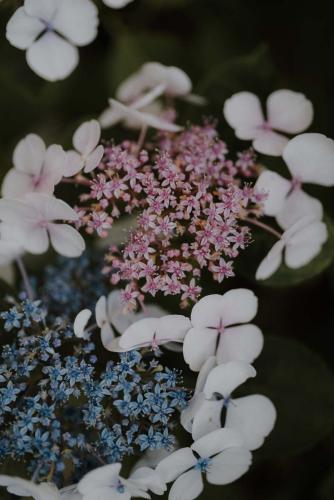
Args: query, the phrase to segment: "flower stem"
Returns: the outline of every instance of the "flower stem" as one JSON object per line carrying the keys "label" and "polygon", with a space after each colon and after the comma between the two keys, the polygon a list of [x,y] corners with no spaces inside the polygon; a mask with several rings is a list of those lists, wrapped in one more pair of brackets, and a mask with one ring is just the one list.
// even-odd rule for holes
{"label": "flower stem", "polygon": [[274,235],[277,239],[281,239],[282,235],[282,234],[270,226],[254,218],[250,218],[246,217],[244,220],[249,223],[254,225],[264,230],[269,233]]}
{"label": "flower stem", "polygon": [[32,300],[34,299],[34,294],[32,288],[30,284],[28,275],[24,264],[23,261],[20,257],[17,257],[16,260],[17,265],[21,275],[24,285],[25,288],[29,299]]}
{"label": "flower stem", "polygon": [[77,175],[76,177],[72,178],[63,177],[61,181],[61,183],[72,184],[79,185],[77,184],[88,186],[90,186],[90,181],[83,176],[81,175]]}
{"label": "flower stem", "polygon": [[138,154],[139,154],[143,146],[146,136],[148,128],[147,125],[143,124],[141,128],[139,136],[137,142],[137,150]]}

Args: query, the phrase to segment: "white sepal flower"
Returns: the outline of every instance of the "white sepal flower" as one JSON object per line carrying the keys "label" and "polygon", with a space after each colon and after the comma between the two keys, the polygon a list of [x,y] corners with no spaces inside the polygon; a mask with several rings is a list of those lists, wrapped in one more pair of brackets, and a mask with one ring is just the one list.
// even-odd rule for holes
{"label": "white sepal flower", "polygon": [[256,280],[266,280],[277,271],[284,260],[285,264],[292,269],[297,269],[306,265],[312,261],[320,252],[323,245],[328,240],[328,233],[326,224],[318,220],[317,216],[304,216],[296,222],[286,231],[282,234],[281,239],[276,242],[259,266],[256,273]]}
{"label": "white sepal flower", "polygon": [[[236,480],[246,473],[250,466],[252,461],[252,456],[250,451],[244,447],[243,440],[241,436],[238,432],[231,429],[219,429],[195,441],[191,447],[179,449],[160,462],[156,469],[159,475],[167,482],[174,482],[169,493],[169,500],[192,500],[198,497],[201,493],[203,489],[203,474],[205,474],[208,482],[212,484],[223,485],[228,484]],[[194,451],[199,457],[195,456]]]}
{"label": "white sepal flower", "polygon": [[246,324],[255,317],[258,307],[258,300],[252,291],[245,289],[235,289],[227,292],[223,295],[211,295],[204,297],[193,307],[191,315],[191,323],[192,327],[188,332],[184,340],[183,351],[185,361],[193,371],[199,371],[209,356],[216,355],[218,364],[232,360],[239,360],[251,362],[260,354],[263,346],[263,337],[259,328],[252,324]]}
{"label": "white sepal flower", "polygon": [[15,495],[22,497],[31,497],[35,500],[80,500],[81,497],[75,496],[75,492],[72,496],[67,494],[63,495],[61,493],[54,484],[49,483],[45,483],[37,484],[31,481],[26,480],[18,477],[13,477],[5,475],[0,475],[0,486],[6,487],[8,492]]}
{"label": "white sepal flower", "polygon": [[267,117],[265,118],[263,114],[261,104],[259,99],[255,94],[248,92],[240,92],[235,94],[224,103],[224,115],[226,120],[231,127],[235,129],[235,133],[238,138],[244,140],[252,140],[254,149],[262,153],[274,156],[280,156],[289,139],[280,133],[289,134],[297,134],[302,132],[308,128],[313,119],[313,108],[312,104],[303,94],[285,89],[281,89],[270,94],[267,100]]}
{"label": "white sepal flower", "polygon": [[65,174],[66,177],[73,176],[83,169],[85,173],[89,173],[99,165],[104,153],[104,147],[99,144],[101,135],[101,131],[99,122],[95,120],[93,120],[82,123],[75,132],[73,138],[73,145],[75,149],[67,152],[67,166]]}
{"label": "white sepal flower", "polygon": [[103,0],[103,3],[109,7],[113,8],[114,9],[121,9],[123,8],[130,3],[134,1],[132,0]]}
{"label": "white sepal flower", "polygon": [[98,22],[98,9],[91,0],[25,0],[24,6],[18,8],[7,24],[6,36],[9,42],[15,47],[26,51],[26,57],[29,67],[38,75],[46,80],[53,81],[64,79],[72,72],[77,65],[79,60],[78,46],[84,46],[92,42],[96,38]]}
{"label": "white sepal flower", "polygon": [[39,193],[30,193],[22,200],[0,199],[0,220],[4,222],[6,226],[10,226],[14,240],[27,251],[34,254],[40,254],[46,252],[49,247],[50,240],[53,247],[58,253],[67,257],[77,257],[81,255],[85,248],[85,243],[79,232],[70,225],[62,223],[56,223],[56,221],[74,221],[78,219],[78,215],[68,204],[61,200]]}
{"label": "white sepal flower", "polygon": [[17,144],[13,154],[13,162],[14,166],[5,176],[2,186],[2,195],[6,198],[22,198],[26,193],[37,192],[52,195],[54,191],[55,185],[59,183],[65,172],[67,160],[66,154],[61,146],[57,145],[51,145],[47,149],[44,142],[37,134],[29,134]]}
{"label": "white sepal flower", "polygon": [[310,133],[297,136],[288,143],[283,152],[283,157],[293,179],[288,180],[274,172],[266,170],[261,173],[255,185],[256,189],[267,193],[267,197],[263,204],[264,214],[276,217],[277,222],[283,229],[287,229],[302,217],[310,214],[321,220],[323,213],[322,203],[302,190],[302,184],[309,183],[325,186],[334,186],[334,141],[321,134]]}
{"label": "white sepal flower", "polygon": [[187,332],[191,325],[189,319],[181,315],[168,315],[160,318],[144,318],[134,323],[119,337],[113,341],[109,347],[109,350],[117,352],[124,352],[145,347],[151,347],[154,351],[159,345],[163,345],[172,342],[182,343]]}
{"label": "white sepal flower", "polygon": [[129,500],[133,497],[150,498],[150,495],[146,492],[150,490],[159,495],[160,495],[167,489],[164,481],[157,472],[147,467],[139,468],[126,479],[120,476],[121,464],[116,462],[115,464],[105,465],[94,470],[85,475],[78,484],[77,488],[82,495],[82,500],[104,500],[107,498],[110,500]]}
{"label": "white sepal flower", "polygon": [[255,377],[256,373],[255,369],[250,365],[241,361],[232,361],[215,366],[207,376],[203,389],[203,396],[192,421],[191,430],[193,438],[197,439],[217,429],[221,428],[222,410],[226,409],[224,428],[234,429],[241,434],[246,448],[254,450],[262,446],[264,440],[273,429],[276,419],[276,410],[272,403],[267,397],[260,395],[254,395],[238,398],[234,398],[232,394],[235,389],[249,378]]}

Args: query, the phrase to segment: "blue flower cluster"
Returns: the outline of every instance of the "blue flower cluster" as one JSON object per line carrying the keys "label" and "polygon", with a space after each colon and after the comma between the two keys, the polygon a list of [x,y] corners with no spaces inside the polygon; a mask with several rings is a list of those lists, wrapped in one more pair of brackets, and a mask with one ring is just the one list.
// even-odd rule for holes
{"label": "blue flower cluster", "polygon": [[12,458],[28,464],[29,471],[36,479],[57,481],[62,486],[65,469],[73,471],[70,480],[75,480],[75,471],[82,471],[101,464],[120,461],[126,456],[148,449],[170,448],[174,440],[172,431],[176,421],[176,413],[186,407],[188,396],[187,391],[181,387],[181,374],[177,371],[162,367],[152,353],[143,356],[137,351],[117,355],[103,363],[94,343],[76,338],[64,319],[47,324],[49,320],[39,301],[23,300],[0,313],[2,337],[7,342],[0,349],[0,463]]}

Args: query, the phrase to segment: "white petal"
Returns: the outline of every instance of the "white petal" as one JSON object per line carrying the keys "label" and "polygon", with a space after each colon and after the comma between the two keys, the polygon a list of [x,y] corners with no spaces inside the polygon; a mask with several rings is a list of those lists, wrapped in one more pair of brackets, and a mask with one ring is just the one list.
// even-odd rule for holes
{"label": "white petal", "polygon": [[198,375],[197,379],[194,393],[195,395],[203,391],[206,380],[208,375],[214,367],[215,367],[217,363],[216,356],[210,356],[203,365]]}
{"label": "white petal", "polygon": [[190,319],[182,315],[178,315],[170,315],[164,316],[159,318],[159,325],[157,335],[157,340],[159,343],[174,342],[182,342],[187,332],[191,327]]}
{"label": "white petal", "polygon": [[204,401],[206,401],[205,396],[203,392],[200,393],[195,394],[190,401],[187,406],[181,413],[180,420],[181,424],[187,432],[192,433],[192,430],[194,418],[200,410]]}
{"label": "white petal", "polygon": [[101,296],[98,300],[95,307],[95,316],[97,325],[101,328],[105,322],[108,322],[107,309],[107,301],[105,296]]}
{"label": "white petal", "polygon": [[273,156],[281,156],[285,147],[288,142],[288,138],[280,134],[274,132],[270,130],[262,130],[253,141],[253,146],[255,150],[261,153]]}
{"label": "white petal", "polygon": [[267,117],[271,127],[277,130],[292,134],[300,133],[309,127],[313,119],[313,108],[312,104],[304,95],[304,94],[285,89],[282,89],[271,93],[267,100]]}
{"label": "white petal", "polygon": [[116,124],[120,121],[121,121],[123,117],[123,113],[121,111],[117,110],[112,106],[110,106],[104,110],[101,114],[98,119],[100,124],[102,128],[107,128],[112,126]]}
{"label": "white petal", "polygon": [[95,149],[99,142],[101,134],[100,126],[97,120],[92,120],[82,123],[79,127],[75,132],[73,138],[73,144],[76,150],[80,152],[85,158]]}
{"label": "white petal", "polygon": [[261,104],[257,96],[249,92],[240,92],[233,95],[232,97],[225,101],[223,113],[226,120],[231,127],[235,129],[237,137],[244,139],[254,139],[256,136],[256,129],[262,125],[264,121],[263,114],[261,108]]}
{"label": "white petal", "polygon": [[134,0],[103,0],[104,3],[109,7],[116,9],[120,9],[124,7],[133,1]]}
{"label": "white petal", "polygon": [[85,475],[79,482],[77,488],[80,493],[84,495],[92,495],[92,499],[96,491],[104,486],[108,487],[113,483],[117,484],[119,478],[119,474],[121,469],[121,464],[117,463],[113,463],[115,464],[106,465],[95,469]]}
{"label": "white petal", "polygon": [[39,175],[41,171],[45,156],[46,152],[45,142],[36,134],[29,134],[17,144],[13,154],[13,163],[16,169],[21,172],[26,174],[35,175]]}
{"label": "white petal", "polygon": [[263,203],[264,214],[270,216],[274,216],[278,214],[282,209],[284,205],[286,198],[288,194],[291,189],[291,182],[281,176],[275,172],[268,170],[264,170],[260,175],[257,180],[255,184],[255,190],[260,191],[266,192],[267,196]]}
{"label": "white petal", "polygon": [[204,393],[209,400],[213,394],[217,393],[224,397],[225,399],[229,397],[236,388],[248,379],[256,376],[256,370],[248,363],[241,361],[232,361],[214,367],[208,376],[204,388]]}
{"label": "white petal", "polygon": [[39,76],[50,81],[57,81],[65,78],[74,70],[77,65],[79,60],[78,49],[68,42],[53,32],[47,32],[30,46],[26,54],[27,62],[30,68]]}
{"label": "white petal", "polygon": [[201,473],[199,470],[191,469],[180,476],[173,484],[170,490],[169,495],[169,500],[192,500],[198,497],[202,492],[204,487]]}
{"label": "white petal", "polygon": [[246,323],[253,320],[257,313],[258,307],[258,300],[255,294],[250,290],[242,288],[234,289],[227,292],[221,297],[221,312],[224,326],[227,326],[238,323]]}
{"label": "white petal", "polygon": [[243,441],[242,437],[238,432],[231,429],[222,428],[214,431],[202,437],[193,443],[191,449],[198,453],[201,457],[206,458],[210,457],[222,451],[232,447],[238,447],[243,445]]}
{"label": "white petal", "polygon": [[163,481],[160,475],[154,470],[149,467],[140,467],[135,470],[131,475],[129,479],[136,482],[139,487],[145,490],[150,490],[157,495],[162,495],[166,491],[167,487],[165,481]]}
{"label": "white petal", "polygon": [[261,262],[256,272],[256,280],[266,280],[276,272],[279,268],[282,262],[283,256],[283,250],[285,246],[285,242],[279,239],[273,246],[266,256]]}
{"label": "white petal", "polygon": [[98,10],[94,3],[90,0],[60,0],[60,4],[57,10],[55,18],[52,20],[52,24],[56,30],[74,44],[78,46],[83,46],[92,42],[95,38],[97,34],[98,18]]}
{"label": "white petal", "polygon": [[312,183],[325,186],[334,186],[334,141],[322,134],[314,133],[308,133],[297,136],[290,141],[284,150],[283,157],[293,177],[299,178],[303,183]]}
{"label": "white petal", "polygon": [[49,239],[48,234],[46,229],[38,226],[30,225],[32,226],[26,226],[23,231],[22,227],[16,234],[17,238],[21,232],[21,239],[18,239],[19,243],[25,248],[25,250],[33,254],[41,254],[47,251],[49,247]]}
{"label": "white petal", "polygon": [[75,175],[80,172],[83,168],[85,164],[85,163],[80,154],[73,150],[66,152],[67,162],[64,174],[65,177],[70,177]]}
{"label": "white petal", "polygon": [[261,352],[263,347],[263,336],[261,330],[256,326],[252,324],[243,325],[226,328],[223,334],[220,336],[216,355],[217,359],[217,364],[224,363],[235,360],[240,361],[244,361],[248,363],[252,363],[257,358]]}
{"label": "white petal", "polygon": [[77,230],[71,226],[67,224],[58,224],[48,223],[48,229],[50,236],[51,243],[54,249],[61,255],[68,257],[78,257],[82,254],[85,249],[85,241]]}
{"label": "white petal", "polygon": [[201,405],[197,410],[195,414],[193,419],[192,430],[192,436],[194,440],[196,440],[222,427],[221,419],[221,415],[224,402],[223,400],[218,401],[204,400]]}
{"label": "white petal", "polygon": [[144,318],[132,324],[124,333],[120,338],[120,347],[131,350],[142,346],[147,346],[151,344],[154,336],[157,334],[159,327],[159,319],[155,318]]}
{"label": "white petal", "polygon": [[166,89],[166,84],[164,83],[160,83],[134,101],[132,105],[133,109],[135,109],[139,110],[146,107],[154,101],[160,96],[163,94]]}
{"label": "white petal", "polygon": [[261,395],[253,395],[235,399],[228,405],[226,416],[225,427],[237,430],[243,437],[245,447],[253,451],[263,445],[264,440],[273,429],[276,419],[276,411],[274,406],[270,400],[266,397]]}
{"label": "white petal", "polygon": [[64,175],[67,163],[67,159],[66,154],[62,147],[58,145],[52,145],[48,147],[46,152],[43,167],[42,175],[46,177],[46,181],[41,181],[42,188],[46,189],[49,182],[49,189],[53,188],[51,192],[52,194],[54,185],[58,184],[63,176]]}
{"label": "white petal", "polygon": [[156,468],[157,472],[166,483],[170,482],[174,480],[181,474],[189,469],[195,465],[197,461],[191,449],[187,447],[179,449],[172,453],[161,461]]}
{"label": "white petal", "polygon": [[78,214],[66,203],[62,200],[40,193],[30,193],[26,195],[25,199],[29,204],[32,207],[40,214],[41,214],[44,220],[52,221],[53,220],[69,220],[73,221],[78,220]]}
{"label": "white petal", "polygon": [[97,167],[98,167],[103,157],[104,153],[104,146],[100,145],[91,152],[86,159],[85,163],[84,172],[88,173],[92,171]]}
{"label": "white petal", "polygon": [[207,472],[207,481],[212,484],[223,485],[228,484],[238,479],[247,472],[252,462],[252,456],[250,451],[242,447],[234,447],[226,450],[214,457]]}
{"label": "white petal", "polygon": [[115,336],[114,330],[110,324],[106,322],[102,325],[101,330],[101,341],[105,349],[109,350],[113,340],[114,340]]}
{"label": "white petal", "polygon": [[196,328],[204,328],[208,327],[218,329],[220,324],[221,318],[221,300],[222,296],[217,294],[212,294],[202,298],[193,306],[191,314],[191,321],[192,325]]}
{"label": "white petal", "polygon": [[297,221],[306,216],[312,216],[321,221],[323,214],[323,208],[321,202],[317,199],[309,195],[301,189],[296,189],[287,197],[281,211],[277,214],[276,219],[279,225],[283,229],[288,229],[297,222]]}
{"label": "white petal", "polygon": [[8,225],[7,227],[14,227],[20,224],[25,224],[25,219],[29,219],[29,222],[35,221],[38,215],[38,213],[35,208],[22,201],[15,200],[11,199],[6,199],[2,198],[0,201],[0,219]]}
{"label": "white petal", "polygon": [[30,481],[25,480],[18,477],[12,477],[4,475],[0,475],[0,486],[6,486],[8,492],[18,496],[32,497],[36,500],[60,500],[61,498],[57,488],[51,484],[43,483],[38,485]]}
{"label": "white petal", "polygon": [[27,49],[34,41],[45,28],[45,26],[39,19],[32,17],[28,16],[25,11],[24,6],[17,9],[8,22],[6,28],[6,37],[10,44],[17,48],[22,49]]}
{"label": "white petal", "polygon": [[308,264],[310,262],[320,253],[322,246],[328,239],[328,231],[325,223],[317,221],[312,223],[294,235],[288,242],[286,246],[285,257],[285,261],[287,266],[293,269],[296,269]]}
{"label": "white petal", "polygon": [[22,198],[26,195],[24,194],[34,191],[34,187],[35,188],[32,176],[22,173],[18,171],[14,168],[11,168],[8,172],[3,180],[2,187],[2,196],[5,198]]}
{"label": "white petal", "polygon": [[79,312],[75,318],[73,326],[74,332],[77,337],[81,338],[85,337],[84,336],[85,329],[90,318],[92,314],[92,312],[88,309],[84,309]]}
{"label": "white petal", "polygon": [[45,21],[50,21],[54,14],[58,6],[59,0],[25,0],[24,5],[25,10],[28,15],[37,18],[42,19]]}
{"label": "white petal", "polygon": [[108,100],[112,106],[118,111],[122,114],[123,118],[130,118],[136,120],[143,125],[146,125],[155,128],[159,130],[163,130],[173,132],[179,132],[183,128],[175,124],[167,121],[152,114],[136,110],[130,107],[124,105],[113,99]]}
{"label": "white petal", "polygon": [[199,371],[208,358],[214,355],[216,351],[217,339],[218,335],[216,331],[205,328],[194,328],[189,331],[185,337],[183,347],[183,353],[185,361],[193,371]]}

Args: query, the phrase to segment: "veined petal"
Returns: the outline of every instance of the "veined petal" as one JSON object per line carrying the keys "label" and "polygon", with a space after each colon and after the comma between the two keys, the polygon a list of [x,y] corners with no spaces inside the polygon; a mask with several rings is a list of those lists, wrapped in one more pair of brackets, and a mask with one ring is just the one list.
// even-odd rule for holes
{"label": "veined petal", "polygon": [[283,152],[283,157],[293,177],[300,179],[303,183],[312,183],[324,186],[334,186],[334,141],[322,134],[316,133],[306,133],[298,136],[289,141]]}
{"label": "veined petal", "polygon": [[236,430],[241,434],[244,441],[244,446],[250,450],[254,450],[262,446],[264,440],[273,429],[276,419],[276,410],[273,404],[267,397],[260,395],[253,395],[235,399],[228,406],[226,416],[225,427]]}
{"label": "veined petal", "polygon": [[50,236],[51,243],[54,249],[61,255],[68,257],[78,257],[82,254],[85,249],[85,241],[77,230],[73,227],[67,224],[58,224],[48,223],[48,229]]}
{"label": "veined petal", "polygon": [[83,338],[84,336],[85,329],[92,314],[92,312],[88,309],[84,309],[79,312],[75,318],[73,325],[74,334],[79,338]]}
{"label": "veined petal", "polygon": [[156,471],[166,483],[173,481],[180,475],[195,465],[197,461],[191,449],[187,447],[179,449],[172,453],[161,461],[156,468]]}
{"label": "veined petal", "polygon": [[250,131],[244,139],[255,139],[254,131],[263,124],[264,120],[260,102],[257,96],[249,92],[240,92],[233,95],[228,99],[225,102],[223,111],[225,119],[230,126],[235,129],[242,129]]}
{"label": "veined petal", "polygon": [[54,28],[67,39],[75,45],[80,46],[84,46],[92,42],[95,38],[97,34],[98,20],[98,11],[96,5],[90,0],[59,0],[59,6],[52,22]]}
{"label": "veined petal", "polygon": [[45,156],[46,152],[45,142],[36,134],[28,134],[25,138],[20,141],[15,148],[13,155],[13,163],[16,169],[20,172],[31,175],[39,175],[41,171]]}
{"label": "veined petal", "polygon": [[279,239],[273,246],[266,256],[262,261],[259,266],[256,272],[256,280],[263,280],[267,279],[275,273],[279,268],[282,262],[283,256],[283,250],[285,246],[285,242]]}
{"label": "veined petal", "polygon": [[253,144],[254,149],[259,152],[267,155],[276,156],[281,156],[285,147],[288,142],[288,138],[280,134],[270,130],[261,130],[254,139]]}
{"label": "veined petal", "polygon": [[281,176],[275,172],[268,170],[264,170],[260,175],[257,180],[254,186],[257,191],[262,191],[267,193],[267,196],[263,203],[264,214],[270,216],[276,216],[283,208],[288,194],[291,189],[291,182]]}
{"label": "veined petal", "polygon": [[198,453],[202,458],[208,458],[229,448],[234,447],[238,447],[243,446],[243,441],[242,437],[238,432],[231,429],[221,428],[210,433],[206,435],[195,441],[191,447],[191,449]]}
{"label": "veined petal", "polygon": [[78,63],[79,59],[78,49],[68,42],[53,32],[46,32],[43,36],[33,43],[28,49],[26,55],[28,65],[37,75],[49,81],[55,81],[64,79],[74,70]]}
{"label": "veined petal", "polygon": [[101,134],[100,126],[97,120],[93,120],[82,123],[75,132],[73,138],[73,144],[76,150],[80,152],[85,158],[95,149],[99,142]]}
{"label": "veined petal", "polygon": [[196,498],[200,495],[204,488],[202,476],[200,471],[193,468],[179,476],[173,484],[170,490],[169,495],[169,500],[192,500]]}
{"label": "veined petal", "polygon": [[12,16],[8,22],[6,28],[6,37],[10,44],[15,47],[19,49],[27,49],[42,32],[45,28],[45,26],[39,19],[32,17],[28,15],[23,7],[19,7]]}
{"label": "veined petal", "polygon": [[204,388],[204,393],[209,400],[216,392],[225,398],[225,399],[230,397],[234,390],[248,379],[256,376],[256,370],[248,363],[241,361],[230,361],[226,363],[218,365],[212,369],[207,378]]}
{"label": "veined petal", "polygon": [[247,472],[252,462],[252,454],[247,448],[235,446],[220,453],[213,458],[207,473],[207,481],[212,484],[223,485],[228,484],[236,480]]}
{"label": "veined petal", "polygon": [[313,119],[313,104],[306,98],[304,94],[285,89],[274,91],[267,99],[267,117],[271,127],[277,130],[291,134],[296,134],[303,131],[309,127]]}
{"label": "veined petal", "polygon": [[216,330],[211,330],[207,328],[191,328],[185,336],[183,347],[183,354],[185,362],[189,365],[190,369],[194,371],[200,371],[205,362],[209,357],[215,355],[216,350],[218,334]]}
{"label": "veined petal", "polygon": [[225,363],[229,361],[244,361],[248,363],[252,363],[257,358],[261,352],[263,347],[263,336],[261,330],[256,326],[252,324],[243,325],[226,328],[223,334],[221,334],[219,338],[217,351],[216,355],[217,359],[217,364]]}

